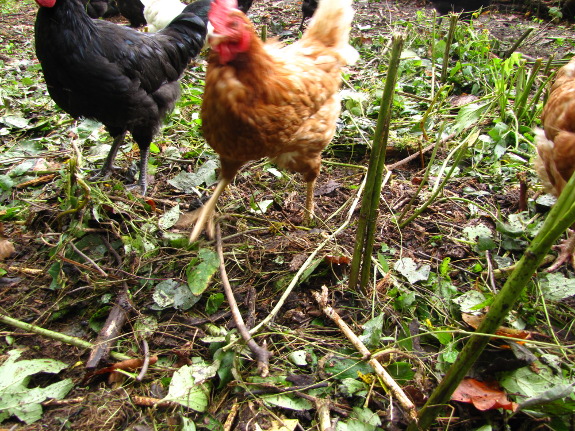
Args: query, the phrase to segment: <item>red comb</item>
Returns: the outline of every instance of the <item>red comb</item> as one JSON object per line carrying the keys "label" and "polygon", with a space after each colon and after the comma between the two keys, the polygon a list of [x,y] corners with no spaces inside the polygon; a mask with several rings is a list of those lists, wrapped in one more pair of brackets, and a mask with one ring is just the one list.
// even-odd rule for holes
{"label": "red comb", "polygon": [[211,5],[208,17],[213,26],[216,31],[220,29],[225,23],[226,17],[229,11],[233,10],[238,8],[237,0],[214,0]]}

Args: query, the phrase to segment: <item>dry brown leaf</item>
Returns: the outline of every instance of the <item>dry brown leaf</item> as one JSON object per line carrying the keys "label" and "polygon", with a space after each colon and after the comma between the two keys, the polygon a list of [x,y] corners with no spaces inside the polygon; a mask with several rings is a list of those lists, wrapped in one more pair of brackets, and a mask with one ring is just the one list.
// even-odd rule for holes
{"label": "dry brown leaf", "polygon": [[12,242],[5,238],[1,238],[3,239],[0,239],[0,260],[3,260],[9,257],[15,252],[15,248]]}
{"label": "dry brown leaf", "polygon": [[[505,327],[499,327],[495,333],[497,335],[515,338],[523,340],[531,338],[531,332]],[[481,323],[484,317],[483,315],[481,316],[463,313],[462,316],[462,320],[470,326],[475,329],[477,329]]]}
{"label": "dry brown leaf", "polygon": [[512,411],[517,410],[517,403],[508,400],[506,393],[501,390],[497,382],[483,382],[469,378],[465,378],[460,384],[453,394],[451,398],[454,401],[469,403],[473,404],[477,409],[482,411],[501,408]]}

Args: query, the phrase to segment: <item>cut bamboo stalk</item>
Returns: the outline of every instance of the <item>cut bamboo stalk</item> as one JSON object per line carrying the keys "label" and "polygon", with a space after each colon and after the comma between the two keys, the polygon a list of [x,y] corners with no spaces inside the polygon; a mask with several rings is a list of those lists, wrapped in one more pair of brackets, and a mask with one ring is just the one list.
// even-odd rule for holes
{"label": "cut bamboo stalk", "polygon": [[356,236],[356,240],[350,274],[349,286],[352,290],[357,287],[361,268],[361,287],[364,292],[368,281],[371,264],[371,256],[381,191],[383,172],[385,165],[385,156],[391,116],[391,111],[399,62],[405,36],[396,32],[392,38],[392,48],[387,77],[381,102],[376,129],[374,134],[372,151],[368,168],[365,193],[363,197]]}

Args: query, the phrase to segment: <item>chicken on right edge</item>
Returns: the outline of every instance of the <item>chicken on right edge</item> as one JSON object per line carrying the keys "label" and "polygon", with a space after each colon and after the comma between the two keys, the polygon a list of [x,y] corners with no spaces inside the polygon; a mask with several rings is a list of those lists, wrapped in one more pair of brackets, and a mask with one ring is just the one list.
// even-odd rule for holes
{"label": "chicken on right edge", "polygon": [[[559,196],[575,170],[575,56],[570,62],[559,70],[554,83],[551,88],[549,97],[543,110],[542,119],[543,130],[536,129],[536,138],[538,155],[535,160],[535,168],[541,180],[546,191]],[[566,261],[571,260],[571,264],[575,267],[575,258],[573,254],[575,249],[575,235],[571,228],[567,239],[560,246],[560,252],[556,260],[548,269],[549,273],[556,270]]]}
{"label": "chicken on right edge", "polygon": [[221,169],[220,180],[212,196],[196,215],[196,223],[190,237],[190,242],[197,239],[207,223],[211,224],[217,200],[226,187],[231,182],[242,165],[251,160],[268,157],[280,167],[301,174],[307,183],[307,190],[304,218],[308,222],[313,214],[313,188],[320,169],[322,151],[333,138],[340,109],[339,89],[341,82],[341,67],[355,62],[358,57],[357,51],[349,45],[349,32],[354,13],[350,0],[321,0],[312,21],[300,40],[291,45],[283,46],[277,41],[263,43],[256,34],[253,24],[237,7],[236,0],[214,0],[208,17],[214,29],[208,38],[212,49],[209,57],[201,115],[204,135],[208,143],[220,155]]}

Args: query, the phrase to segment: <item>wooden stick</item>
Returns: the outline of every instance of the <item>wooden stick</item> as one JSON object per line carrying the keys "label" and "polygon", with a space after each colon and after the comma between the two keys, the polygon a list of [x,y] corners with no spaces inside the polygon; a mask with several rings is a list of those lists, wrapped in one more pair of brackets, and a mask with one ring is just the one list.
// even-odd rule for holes
{"label": "wooden stick", "polygon": [[255,356],[258,364],[258,369],[262,377],[266,377],[269,373],[269,358],[272,354],[264,347],[259,346],[251,336],[244,322],[231,288],[225,267],[221,235],[219,224],[216,224],[216,247],[220,263],[220,272],[225,294],[229,303],[233,318],[239,332],[242,337],[246,342],[249,348]]}
{"label": "wooden stick", "polygon": [[148,370],[150,363],[150,355],[148,342],[145,339],[142,341],[144,357],[144,361],[140,372],[136,378],[136,381],[141,382],[144,378]]}
{"label": "wooden stick", "polygon": [[110,353],[112,342],[118,338],[120,332],[126,321],[128,316],[128,312],[131,308],[127,292],[127,285],[117,297],[116,302],[96,340],[95,347],[92,351],[86,365],[86,369],[95,369],[103,358],[104,360]]}
{"label": "wooden stick", "polygon": [[99,265],[98,265],[90,258],[77,248],[76,245],[71,242],[70,244],[74,251],[88,262],[104,277],[108,277],[108,275],[105,271],[101,269]]}
{"label": "wooden stick", "polygon": [[347,324],[332,307],[327,305],[327,298],[328,290],[326,286],[322,286],[322,293],[317,292],[313,292],[313,296],[321,308],[324,314],[334,321],[334,322],[346,336],[352,344],[362,355],[362,359],[367,361],[374,370],[376,374],[402,406],[413,420],[417,420],[417,412],[414,405],[405,394],[401,388],[387,372],[377,359],[371,357],[371,353],[359,338],[358,338]]}
{"label": "wooden stick", "polygon": [[317,398],[315,402],[316,406],[316,410],[319,418],[320,431],[333,431],[333,427],[331,426],[331,422],[329,404],[329,400]]}
{"label": "wooden stick", "polygon": [[238,403],[234,403],[230,409],[230,410],[226,418],[226,420],[223,426],[223,430],[226,431],[231,431],[232,429],[233,424],[239,410],[240,404]]}

